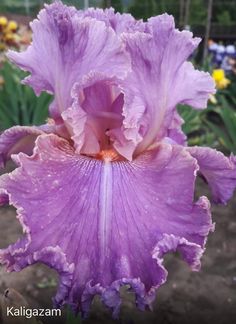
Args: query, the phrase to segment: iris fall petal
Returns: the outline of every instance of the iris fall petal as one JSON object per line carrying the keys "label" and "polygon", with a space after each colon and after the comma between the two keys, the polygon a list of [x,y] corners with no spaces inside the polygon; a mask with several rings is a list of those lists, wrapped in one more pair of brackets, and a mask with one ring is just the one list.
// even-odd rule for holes
{"label": "iris fall petal", "polygon": [[222,153],[216,150],[204,147],[189,147],[188,150],[193,157],[197,159],[200,168],[199,172],[205,179],[209,185],[212,192],[213,198],[216,203],[226,203],[231,197],[233,193],[236,186],[236,160],[235,156],[227,157]]}
{"label": "iris fall petal", "polygon": [[85,312],[95,293],[99,293],[105,304],[111,307],[116,314],[120,305],[119,286],[129,284],[136,294],[137,303],[141,309],[153,302],[155,289],[165,282],[167,273],[161,261],[165,253],[178,250],[194,270],[198,270],[207,234],[212,228],[208,201],[204,196],[197,202],[193,203],[193,191],[196,171],[198,167],[195,159],[181,147],[162,144],[156,149],[131,162],[125,161],[103,161],[74,154],[74,149],[64,140],[55,135],[40,135],[37,139],[33,156],[29,157],[21,153],[13,157],[19,167],[10,175],[3,175],[0,181],[1,188],[9,197],[10,203],[17,207],[18,216],[26,235],[16,243],[1,252],[1,261],[7,264],[8,269],[17,271],[30,264],[41,261],[56,269],[62,278],[55,302],[59,305],[65,301],[73,305],[79,304],[81,308]]}

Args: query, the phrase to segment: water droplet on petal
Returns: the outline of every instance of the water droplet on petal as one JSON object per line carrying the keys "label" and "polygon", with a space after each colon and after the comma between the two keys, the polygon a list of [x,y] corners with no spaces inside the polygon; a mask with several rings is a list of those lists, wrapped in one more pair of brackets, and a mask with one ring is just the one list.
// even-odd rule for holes
{"label": "water droplet on petal", "polygon": [[53,187],[57,187],[59,185],[59,181],[58,180],[54,180],[52,184]]}

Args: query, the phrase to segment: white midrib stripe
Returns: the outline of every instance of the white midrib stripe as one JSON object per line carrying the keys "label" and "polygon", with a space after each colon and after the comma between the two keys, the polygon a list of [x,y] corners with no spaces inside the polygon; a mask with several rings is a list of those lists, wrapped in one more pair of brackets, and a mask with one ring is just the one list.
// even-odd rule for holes
{"label": "white midrib stripe", "polygon": [[100,187],[99,208],[99,233],[100,255],[100,264],[103,265],[108,251],[110,233],[110,229],[112,210],[112,166],[110,161],[104,161],[102,168],[101,181]]}

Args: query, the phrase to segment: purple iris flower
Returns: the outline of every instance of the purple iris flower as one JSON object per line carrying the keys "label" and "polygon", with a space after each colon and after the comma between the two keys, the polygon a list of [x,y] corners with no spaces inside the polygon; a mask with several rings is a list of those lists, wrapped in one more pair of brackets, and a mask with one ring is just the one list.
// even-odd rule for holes
{"label": "purple iris flower", "polygon": [[17,216],[24,230],[24,237],[0,252],[0,259],[9,271],[18,271],[37,262],[42,262],[55,269],[60,276],[60,285],[54,300],[56,306],[67,304],[87,315],[94,295],[98,294],[104,304],[112,309],[114,317],[118,315],[121,302],[119,288],[127,284],[135,294],[138,308],[144,309],[151,306],[157,289],[166,281],[167,271],[163,264],[163,256],[170,251],[178,251],[193,270],[199,270],[208,232],[213,230],[208,199],[204,197],[194,201],[194,187],[198,172],[207,180],[215,202],[224,203],[231,197],[236,184],[235,156],[228,158],[215,150],[203,147],[188,147],[181,128],[182,120],[176,110],[177,103],[188,104],[199,110],[206,106],[209,95],[214,93],[214,83],[208,73],[197,71],[187,59],[199,44],[200,38],[192,38],[192,32],[175,30],[173,17],[166,14],[149,19],[146,23],[136,20],[128,14],[121,15],[111,10],[90,9],[83,12],[56,2],[45,7],[31,25],[33,32],[33,41],[26,51],[21,53],[9,51],[8,58],[30,74],[23,82],[31,86],[37,94],[44,90],[55,96],[50,108],[50,119],[46,125],[29,127],[17,126],[5,131],[0,138],[0,149],[2,165],[11,157],[18,167],[12,172],[0,177],[0,204],[9,203],[17,208]]}

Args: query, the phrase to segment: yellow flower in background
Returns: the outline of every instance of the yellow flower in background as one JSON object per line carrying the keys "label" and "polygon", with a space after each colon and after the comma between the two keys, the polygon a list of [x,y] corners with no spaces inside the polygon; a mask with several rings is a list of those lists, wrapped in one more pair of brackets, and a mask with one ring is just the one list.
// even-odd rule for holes
{"label": "yellow flower in background", "polygon": [[17,22],[16,22],[12,20],[13,21],[9,21],[9,23],[7,25],[6,29],[7,33],[9,31],[15,32],[17,30],[18,26]]}
{"label": "yellow flower in background", "polygon": [[2,42],[0,42],[0,51],[2,51],[6,50],[6,44]]}
{"label": "yellow flower in background", "polygon": [[17,34],[18,25],[16,21],[12,20],[8,21],[8,20],[6,17],[2,16],[0,18],[0,50],[1,52],[5,51],[8,47],[9,46],[16,46],[18,41],[19,41],[19,37]]}
{"label": "yellow flower in background", "polygon": [[0,65],[3,58],[3,53],[7,51],[10,48],[18,48],[16,49],[23,48],[31,43],[31,33],[29,29],[26,25],[22,24],[18,24],[16,20],[10,20],[6,17],[0,15]]}
{"label": "yellow flower in background", "polygon": [[212,75],[213,79],[215,80],[216,86],[219,89],[223,89],[227,87],[230,83],[230,81],[229,79],[225,77],[225,73],[223,69],[214,69]]}
{"label": "yellow flower in background", "polygon": [[2,16],[0,16],[0,27],[6,27],[8,23],[8,19],[6,17]]}
{"label": "yellow flower in background", "polygon": [[15,35],[11,32],[9,32],[5,34],[4,37],[4,41],[9,42],[16,40],[15,39]]}

